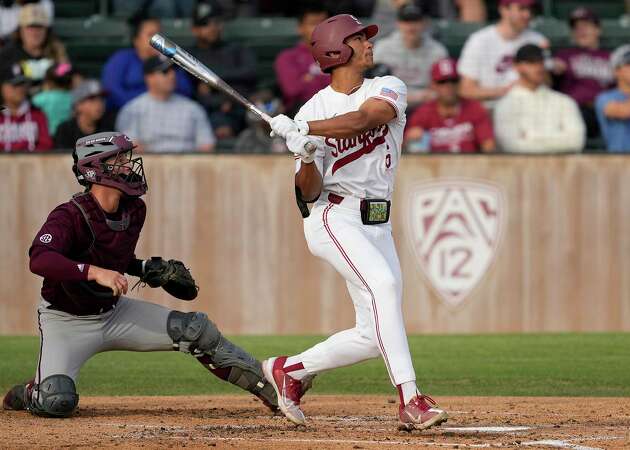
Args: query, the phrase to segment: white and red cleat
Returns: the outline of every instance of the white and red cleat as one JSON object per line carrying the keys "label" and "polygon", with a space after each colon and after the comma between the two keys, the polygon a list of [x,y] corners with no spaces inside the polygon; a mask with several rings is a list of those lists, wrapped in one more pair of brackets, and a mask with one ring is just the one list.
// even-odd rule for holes
{"label": "white and red cleat", "polygon": [[400,404],[399,411],[400,428],[410,430],[415,428],[422,430],[435,426],[447,421],[448,415],[445,410],[440,409],[435,401],[428,396],[424,395],[416,395],[405,405]]}
{"label": "white and red cleat", "polygon": [[289,420],[298,425],[304,425],[306,421],[304,414],[299,407],[301,398],[303,394],[302,382],[290,376],[284,371],[284,365],[287,358],[285,355],[280,357],[272,357],[262,362],[262,368],[266,379],[274,388],[277,394],[279,408]]}

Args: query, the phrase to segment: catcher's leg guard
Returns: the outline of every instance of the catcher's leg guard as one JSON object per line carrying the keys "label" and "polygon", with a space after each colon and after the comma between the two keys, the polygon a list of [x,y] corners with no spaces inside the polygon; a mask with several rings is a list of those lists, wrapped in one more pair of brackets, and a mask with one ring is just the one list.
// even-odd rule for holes
{"label": "catcher's leg guard", "polygon": [[258,397],[272,410],[277,409],[277,397],[274,389],[266,380],[262,372],[261,363],[243,349],[237,346],[223,336],[213,322],[209,320],[206,314],[199,312],[184,313],[173,310],[169,315],[167,322],[167,331],[173,342],[174,349],[191,354],[199,359],[200,363],[218,377],[254,394]]}
{"label": "catcher's leg guard", "polygon": [[26,407],[32,413],[39,416],[52,417],[68,417],[75,411],[79,400],[74,381],[69,376],[60,374],[50,376],[41,381],[38,385],[27,386],[26,401]]}

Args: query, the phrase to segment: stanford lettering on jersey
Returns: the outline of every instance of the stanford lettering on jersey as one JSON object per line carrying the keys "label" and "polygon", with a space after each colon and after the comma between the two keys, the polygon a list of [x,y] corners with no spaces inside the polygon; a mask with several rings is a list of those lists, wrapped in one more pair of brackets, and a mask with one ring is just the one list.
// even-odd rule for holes
{"label": "stanford lettering on jersey", "polygon": [[333,158],[336,158],[342,154],[349,151],[353,152],[340,158],[334,162],[332,169],[332,174],[344,166],[358,159],[362,156],[370,153],[379,145],[385,143],[385,137],[389,131],[389,125],[385,124],[367,131],[353,138],[325,138],[325,144],[333,149],[330,153]]}

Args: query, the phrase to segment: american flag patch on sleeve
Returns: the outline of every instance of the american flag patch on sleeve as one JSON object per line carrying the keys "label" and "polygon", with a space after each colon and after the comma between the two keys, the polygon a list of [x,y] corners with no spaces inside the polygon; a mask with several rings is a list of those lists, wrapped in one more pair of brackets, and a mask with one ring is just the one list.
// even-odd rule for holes
{"label": "american flag patch on sleeve", "polygon": [[380,94],[380,95],[388,97],[394,100],[397,100],[398,98],[398,94],[393,90],[385,87],[381,89]]}

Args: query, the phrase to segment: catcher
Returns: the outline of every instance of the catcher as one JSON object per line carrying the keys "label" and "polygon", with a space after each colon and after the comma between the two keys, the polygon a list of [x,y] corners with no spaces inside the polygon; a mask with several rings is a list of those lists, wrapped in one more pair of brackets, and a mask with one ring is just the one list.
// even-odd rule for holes
{"label": "catcher", "polygon": [[195,356],[200,363],[215,375],[256,395],[273,411],[277,406],[276,393],[263,376],[260,362],[224,337],[206,314],[199,312],[184,313],[127,297],[128,283],[124,273],[140,277],[140,281],[152,287],[162,287],[172,295],[183,300],[193,300],[197,295],[198,289],[190,273],[181,262],[154,257],[146,260],[136,259],[134,252],[146,215],[145,203],[140,198],[148,190],[141,157],[133,157],[133,143],[122,133],[105,132],[78,139],[73,156],[73,170],[78,182],[87,189],[54,209],[36,236],[29,251],[31,272],[44,277],[37,315],[40,337],[40,352],[35,378],[28,383],[15,386],[6,395],[3,402],[4,409],[21,410],[26,409],[35,415],[59,417],[69,417],[77,408],[79,397],[74,383],[83,364],[96,353],[113,350],[148,351],[178,350]]}

